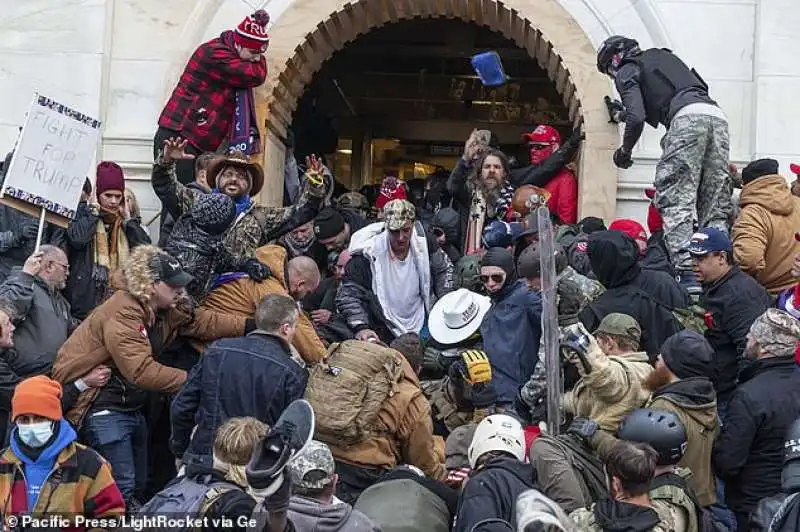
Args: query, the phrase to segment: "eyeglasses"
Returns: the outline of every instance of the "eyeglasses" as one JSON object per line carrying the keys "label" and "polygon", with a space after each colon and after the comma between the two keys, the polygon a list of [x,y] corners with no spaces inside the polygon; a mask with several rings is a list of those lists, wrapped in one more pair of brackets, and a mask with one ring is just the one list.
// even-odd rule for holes
{"label": "eyeglasses", "polygon": [[499,284],[504,282],[506,276],[503,274],[493,274],[489,275],[480,275],[481,282],[486,285],[490,280],[495,283]]}

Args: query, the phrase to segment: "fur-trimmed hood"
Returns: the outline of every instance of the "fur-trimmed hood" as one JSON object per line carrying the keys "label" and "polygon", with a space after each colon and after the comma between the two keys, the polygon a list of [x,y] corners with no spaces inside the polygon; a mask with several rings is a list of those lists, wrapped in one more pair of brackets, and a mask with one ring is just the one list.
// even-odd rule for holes
{"label": "fur-trimmed hood", "polygon": [[122,266],[122,270],[124,283],[124,289],[131,295],[137,299],[144,302],[149,301],[150,295],[150,289],[155,282],[151,264],[153,259],[157,254],[168,255],[168,254],[156,246],[148,245],[142,245],[134,249],[131,253],[126,263]]}

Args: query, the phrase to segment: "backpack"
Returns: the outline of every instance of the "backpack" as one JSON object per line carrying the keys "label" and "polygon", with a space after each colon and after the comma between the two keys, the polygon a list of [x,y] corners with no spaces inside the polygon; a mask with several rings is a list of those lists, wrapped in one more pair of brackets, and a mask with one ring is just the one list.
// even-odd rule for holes
{"label": "backpack", "polygon": [[[685,508],[689,516],[687,529],[702,532],[718,532],[727,531],[726,527],[718,525],[712,514],[708,509],[701,506],[693,490],[688,484],[685,478],[675,473],[667,473],[655,477],[651,482],[649,494],[651,499],[665,501],[669,504],[673,504]],[[695,510],[693,515],[691,509]]]}
{"label": "backpack", "polygon": [[[369,487],[361,494],[353,507],[367,516],[384,532],[414,532],[418,531],[435,532],[450,532],[452,517],[445,502],[421,484],[411,479],[396,479],[380,482]],[[400,507],[404,511],[397,511]]]}
{"label": "backpack", "polygon": [[698,304],[692,304],[685,308],[675,308],[660,301],[641,290],[636,291],[647,299],[670,312],[675,320],[685,329],[691,330],[703,335],[708,330],[708,326],[706,322],[706,310]]}
{"label": "backpack", "polygon": [[[211,475],[206,475],[199,481],[186,476],[179,477],[169,484],[138,510],[138,515],[145,516],[161,515],[203,517],[205,513],[218,498],[229,491],[239,489],[235,484],[225,481],[213,481]],[[194,530],[194,527],[187,526],[176,530],[189,531]]]}
{"label": "backpack", "polygon": [[377,432],[375,423],[384,402],[396,392],[397,386],[403,374],[403,358],[397,351],[374,343],[348,340],[341,343],[331,345],[325,358],[311,370],[305,394],[315,413],[315,438],[320,441],[342,447],[357,444]]}

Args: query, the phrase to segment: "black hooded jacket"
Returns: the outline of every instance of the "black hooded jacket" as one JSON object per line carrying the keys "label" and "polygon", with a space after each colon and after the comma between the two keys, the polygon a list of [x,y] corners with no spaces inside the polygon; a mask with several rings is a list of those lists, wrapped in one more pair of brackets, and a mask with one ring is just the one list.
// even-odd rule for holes
{"label": "black hooded jacket", "polygon": [[726,484],[725,494],[727,503],[735,512],[753,512],[761,499],[775,495],[781,491],[781,473],[783,465],[785,439],[788,428],[800,415],[800,374],[792,357],[761,359],[741,374],[741,383],[731,397],[722,432],[716,440],[712,457],[715,472]]}
{"label": "black hooded jacket", "polygon": [[[532,466],[510,457],[497,457],[489,460],[482,469],[472,475],[462,492],[456,521],[452,532],[508,532],[508,526],[500,523],[504,521],[512,524],[514,530],[516,530],[516,502],[519,494],[536,487],[536,472]],[[482,526],[478,524],[486,521]]]}
{"label": "black hooded jacket", "polygon": [[597,524],[602,530],[610,532],[643,532],[650,531],[661,522],[656,511],[651,508],[615,500],[609,497],[598,501],[593,508],[593,513]]}
{"label": "black hooded jacket", "polygon": [[431,224],[432,228],[439,228],[444,232],[446,241],[445,246],[440,246],[448,256],[453,264],[456,264],[462,255],[460,233],[460,215],[456,210],[449,207],[446,207],[439,210],[434,216]]}
{"label": "black hooded jacket", "polygon": [[683,328],[671,313],[671,308],[686,308],[689,304],[688,296],[668,274],[659,271],[643,270],[638,263],[639,253],[637,245],[628,235],[617,231],[601,231],[590,234],[588,249],[593,271],[607,291],[579,314],[579,319],[592,333],[606,315],[616,312],[631,315],[642,327],[641,348],[652,356],[656,356],[664,340]]}

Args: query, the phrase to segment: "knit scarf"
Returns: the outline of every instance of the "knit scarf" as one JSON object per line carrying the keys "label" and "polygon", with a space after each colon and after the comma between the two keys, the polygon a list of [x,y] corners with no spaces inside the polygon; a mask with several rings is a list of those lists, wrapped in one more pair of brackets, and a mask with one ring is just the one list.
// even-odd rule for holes
{"label": "knit scarf", "polygon": [[[100,219],[96,222],[97,226],[95,238],[94,261],[96,267],[104,268],[107,273],[115,270],[125,263],[129,255],[129,245],[123,229],[124,219],[116,212],[109,212],[100,206]],[[107,233],[106,224],[110,224],[110,235]]]}
{"label": "knit scarf", "polygon": [[[252,88],[236,89],[234,113],[229,134],[229,151],[239,151],[248,156],[261,152],[261,146],[260,135],[257,127],[253,92]],[[225,37],[227,46],[235,48],[233,41],[233,32],[228,32]]]}

